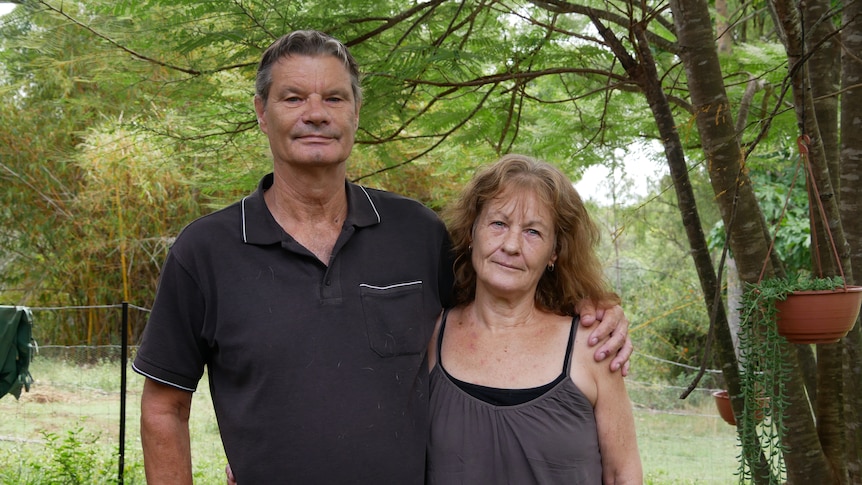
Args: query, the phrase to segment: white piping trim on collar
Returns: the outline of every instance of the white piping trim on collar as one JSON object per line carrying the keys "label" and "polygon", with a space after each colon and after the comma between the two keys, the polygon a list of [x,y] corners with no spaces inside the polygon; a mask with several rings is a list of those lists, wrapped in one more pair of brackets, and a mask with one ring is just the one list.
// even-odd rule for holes
{"label": "white piping trim on collar", "polygon": [[250,196],[247,196],[242,199],[241,204],[242,231],[242,238],[244,243],[248,243],[247,237],[246,224],[246,220],[245,205],[246,199]]}
{"label": "white piping trim on collar", "polygon": [[377,222],[379,223],[381,222],[381,218],[379,213],[376,208],[370,196],[366,190],[364,186],[358,186],[365,194],[375,213],[377,218]]}
{"label": "white piping trim on collar", "polygon": [[[241,204],[242,232],[242,239],[244,243],[248,243],[247,235],[246,216],[246,212],[245,203],[249,196],[247,196],[242,199]],[[370,196],[363,185],[358,187],[362,190],[373,209],[377,218],[377,222],[380,223],[381,219],[380,215],[375,205]]]}

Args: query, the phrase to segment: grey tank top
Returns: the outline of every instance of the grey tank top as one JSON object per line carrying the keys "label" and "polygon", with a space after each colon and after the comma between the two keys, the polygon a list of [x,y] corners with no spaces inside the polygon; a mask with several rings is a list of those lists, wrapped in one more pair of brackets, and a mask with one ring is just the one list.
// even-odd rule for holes
{"label": "grey tank top", "polygon": [[[595,416],[591,403],[569,377],[569,350],[563,366],[564,379],[543,394],[525,403],[509,406],[497,406],[472,396],[457,386],[442,368],[441,350],[448,309],[443,316],[437,343],[438,360],[430,374],[430,401],[431,425],[427,455],[427,485],[556,484],[602,484],[602,470]],[[574,317],[569,347],[577,330],[578,319]]]}

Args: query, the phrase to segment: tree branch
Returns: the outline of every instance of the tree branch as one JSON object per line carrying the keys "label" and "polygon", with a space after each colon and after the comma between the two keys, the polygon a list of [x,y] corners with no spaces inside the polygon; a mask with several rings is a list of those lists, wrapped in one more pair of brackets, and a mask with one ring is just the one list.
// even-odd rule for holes
{"label": "tree branch", "polygon": [[440,139],[429,147],[404,161],[391,166],[382,168],[361,176],[355,178],[352,182],[357,182],[363,179],[409,164],[435,149],[454,133],[469,121],[484,105],[488,98],[495,89],[496,85],[490,88],[485,94],[481,100],[467,116],[440,136]]}
{"label": "tree branch", "polygon": [[125,52],[138,59],[172,70],[195,76],[196,76],[251,66],[257,63],[243,63],[220,67],[212,70],[202,71],[174,65],[158,60],[137,52],[123,45],[71,16],[60,8],[55,7],[43,0],[39,0],[38,4],[43,6],[50,11],[62,16],[75,25],[89,32],[95,36],[105,41],[124,52]]}
{"label": "tree branch", "polygon": [[[390,17],[383,25],[349,41],[344,43],[348,48],[361,43],[386,31],[419,12],[429,8],[433,9],[437,6],[445,2],[445,0],[434,0],[425,3],[421,3],[397,15]],[[349,22],[355,24],[364,23],[375,19],[371,19],[365,18],[361,19],[352,20]]]}
{"label": "tree branch", "polygon": [[[630,29],[635,20],[632,18],[614,14],[608,11],[595,9],[584,5],[575,4],[560,0],[528,0],[534,5],[549,11],[562,14],[571,13],[583,15],[588,17],[593,16],[604,21],[612,23],[626,29]],[[678,53],[678,47],[676,43],[670,42],[660,36],[646,30],[645,34],[652,45],[673,53]],[[675,32],[675,28],[672,23],[658,14],[660,12],[651,12],[649,18],[655,19],[658,23],[671,32]]]}

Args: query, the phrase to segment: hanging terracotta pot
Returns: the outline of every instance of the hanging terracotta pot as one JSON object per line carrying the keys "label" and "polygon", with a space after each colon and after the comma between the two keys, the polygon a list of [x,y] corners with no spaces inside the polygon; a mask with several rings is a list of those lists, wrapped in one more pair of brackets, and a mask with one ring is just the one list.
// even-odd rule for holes
{"label": "hanging terracotta pot", "polygon": [[730,425],[735,425],[736,423],[731,404],[727,390],[720,390],[712,393],[720,416]]}
{"label": "hanging terracotta pot", "polygon": [[[728,392],[727,390],[719,390],[712,393],[720,416],[730,425],[736,425],[735,417],[732,408]],[[759,422],[763,420],[770,405],[770,398],[765,396],[757,398],[757,403],[759,407],[755,412],[754,416],[756,421]]]}
{"label": "hanging terracotta pot", "polygon": [[859,314],[862,303],[862,286],[849,286],[835,290],[799,291],[793,292],[783,301],[775,302],[778,312],[777,323],[778,333],[793,343],[834,343],[844,337],[853,326]]}

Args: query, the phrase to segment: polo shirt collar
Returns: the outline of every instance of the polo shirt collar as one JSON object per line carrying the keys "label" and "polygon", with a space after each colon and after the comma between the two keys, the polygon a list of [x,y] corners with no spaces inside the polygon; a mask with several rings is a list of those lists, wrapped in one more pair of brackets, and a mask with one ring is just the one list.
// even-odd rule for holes
{"label": "polo shirt collar", "polygon": [[[259,245],[277,244],[281,242],[284,232],[278,224],[268,209],[264,200],[264,191],[272,186],[274,178],[272,172],[261,179],[255,192],[247,196],[240,201],[241,228],[241,237],[244,243]],[[381,216],[367,189],[361,186],[345,181],[348,204],[348,214],[344,224],[346,226],[367,227],[381,222]]]}

